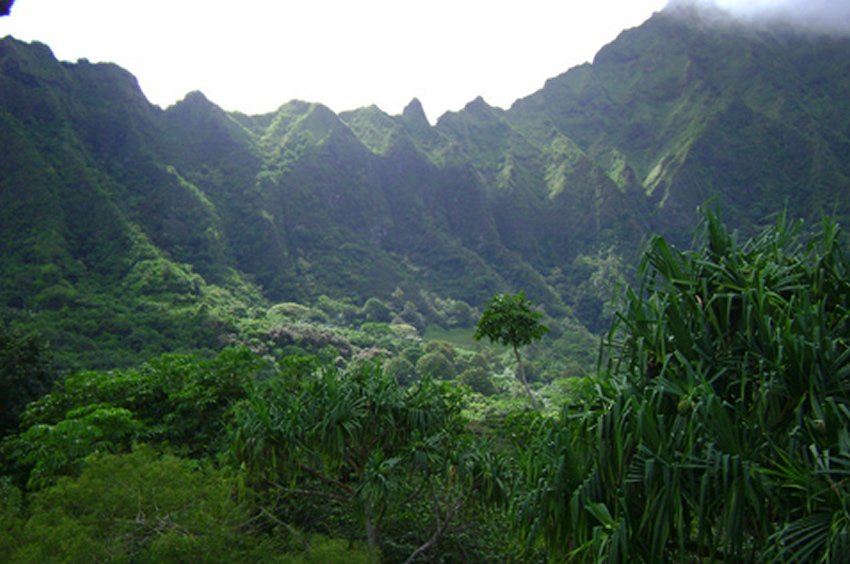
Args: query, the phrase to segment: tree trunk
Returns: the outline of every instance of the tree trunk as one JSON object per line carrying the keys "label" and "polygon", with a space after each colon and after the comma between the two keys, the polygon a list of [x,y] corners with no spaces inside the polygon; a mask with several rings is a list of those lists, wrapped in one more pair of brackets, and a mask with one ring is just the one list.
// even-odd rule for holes
{"label": "tree trunk", "polygon": [[533,408],[539,411],[541,407],[531,390],[525,376],[524,369],[518,347],[514,346],[513,348],[517,364],[516,375],[524,387],[526,392],[530,399]]}
{"label": "tree trunk", "polygon": [[440,520],[439,509],[435,504],[435,516],[437,523],[437,527],[433,535],[423,544],[416,549],[408,558],[404,564],[412,564],[418,556],[431,548],[442,536],[451,523],[452,519],[459,510],[463,504],[463,498],[461,497],[452,508],[448,510],[443,520]]}
{"label": "tree trunk", "polygon": [[373,520],[371,509],[367,507],[365,510],[365,524],[367,540],[370,551],[375,555],[379,554],[378,528],[376,523]]}

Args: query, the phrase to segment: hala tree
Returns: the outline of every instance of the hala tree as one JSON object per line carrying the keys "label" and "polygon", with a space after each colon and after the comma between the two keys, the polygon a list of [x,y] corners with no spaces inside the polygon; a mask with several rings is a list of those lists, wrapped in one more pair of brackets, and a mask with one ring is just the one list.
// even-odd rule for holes
{"label": "hala tree", "polygon": [[818,235],[807,240],[783,219],[755,238],[740,245],[710,212],[705,219],[695,252],[679,252],[660,238],[653,238],[640,269],[640,288],[626,293],[625,308],[605,343],[597,406],[584,416],[566,415],[542,433],[526,467],[530,494],[518,502],[529,539],[543,538],[552,555],[579,561],[705,561],[838,562],[850,555],[850,265],[842,251],[837,226],[826,221]]}
{"label": "hala tree", "polygon": [[307,357],[301,360],[288,359],[280,375],[259,384],[250,397],[236,406],[232,451],[237,462],[245,467],[258,487],[270,489],[276,497],[298,500],[300,506],[330,504],[351,510],[360,521],[371,549],[380,551],[382,525],[390,514],[408,512],[411,500],[423,500],[417,511],[429,511],[434,528],[429,537],[409,556],[411,561],[432,547],[454,527],[458,527],[471,503],[505,500],[500,459],[479,449],[461,413],[461,397],[455,388],[425,378],[412,387],[403,388],[378,365],[363,365],[347,373]]}
{"label": "hala tree", "polygon": [[478,323],[474,337],[477,341],[486,338],[493,342],[511,346],[517,362],[516,375],[524,387],[533,405],[539,407],[537,401],[533,395],[527,381],[521,356],[520,349],[542,338],[550,329],[539,322],[544,314],[534,310],[532,302],[526,298],[523,291],[515,295],[507,294],[500,294],[493,297],[487,305]]}

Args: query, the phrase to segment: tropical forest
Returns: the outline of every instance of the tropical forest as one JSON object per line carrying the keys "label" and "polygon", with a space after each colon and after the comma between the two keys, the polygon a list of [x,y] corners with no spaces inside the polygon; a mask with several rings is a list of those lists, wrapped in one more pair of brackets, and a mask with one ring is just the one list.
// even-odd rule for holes
{"label": "tropical forest", "polygon": [[397,116],[373,106],[337,113],[322,104],[294,99],[261,116],[225,111],[197,90],[166,109],[149,102],[132,73],[114,64],[60,61],[46,44],[0,38],[0,562],[86,562],[523,563],[850,562],[850,264],[846,226],[850,220],[850,35],[744,25],[698,3],[674,2],[641,25],[623,32],[588,63],[571,68],[504,110],[478,98],[430,123],[416,98]]}

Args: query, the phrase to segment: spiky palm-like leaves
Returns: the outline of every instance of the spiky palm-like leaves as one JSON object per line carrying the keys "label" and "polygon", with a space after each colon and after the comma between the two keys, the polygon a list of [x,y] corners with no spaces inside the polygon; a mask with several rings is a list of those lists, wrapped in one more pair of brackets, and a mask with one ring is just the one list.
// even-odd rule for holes
{"label": "spiky palm-like leaves", "polygon": [[705,217],[696,252],[679,252],[660,238],[653,239],[640,269],[641,287],[627,293],[625,307],[604,345],[606,363],[601,368],[601,392],[597,409],[572,420],[566,416],[551,429],[527,475],[535,493],[519,507],[530,536],[540,531],[552,553],[581,560],[632,561],[844,561],[850,554],[850,337],[848,263],[839,244],[837,226],[825,221],[818,235],[804,244],[797,226],[784,220],[740,246],[710,212]]}
{"label": "spiky palm-like leaves", "polygon": [[410,497],[426,501],[424,506],[432,506],[436,532],[416,553],[429,549],[446,531],[450,521],[458,517],[461,506],[475,500],[505,503],[506,488],[502,461],[476,446],[461,414],[461,394],[449,385],[426,380],[404,389],[378,365],[366,365],[350,372],[337,371],[336,367],[307,362],[258,386],[250,398],[237,406],[233,450],[236,459],[245,465],[253,478],[287,496],[298,496],[309,501],[338,502],[354,508],[363,522],[370,545],[378,550],[380,526],[385,515]]}

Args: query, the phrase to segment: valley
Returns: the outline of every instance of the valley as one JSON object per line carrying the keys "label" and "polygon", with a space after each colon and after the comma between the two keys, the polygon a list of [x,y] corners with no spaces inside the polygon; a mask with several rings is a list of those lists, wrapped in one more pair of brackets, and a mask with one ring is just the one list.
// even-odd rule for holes
{"label": "valley", "polygon": [[[675,4],[621,35],[587,64],[571,68],[504,110],[478,98],[430,123],[416,98],[397,116],[372,106],[338,114],[318,103],[294,100],[263,116],[226,112],[197,91],[167,109],[149,103],[132,74],[114,64],[58,61],[47,45],[0,38],[0,361],[3,390],[0,495],[0,559],[42,560],[56,553],[50,538],[62,538],[71,560],[159,561],[191,558],[238,561],[540,561],[697,560],[837,561],[850,552],[846,475],[850,465],[847,330],[850,297],[844,226],[850,217],[850,38],[712,20],[692,6]],[[473,337],[492,298],[523,292],[548,331],[521,347],[528,395],[516,372],[517,349]],[[119,476],[140,492],[135,516],[105,509],[122,496],[109,476]]]}

